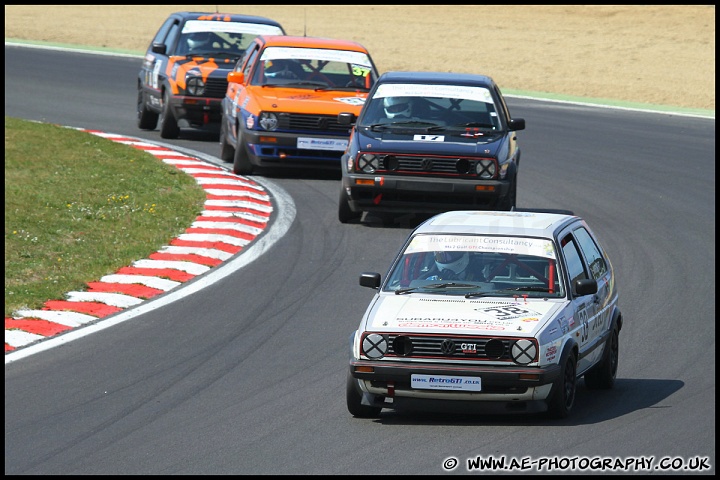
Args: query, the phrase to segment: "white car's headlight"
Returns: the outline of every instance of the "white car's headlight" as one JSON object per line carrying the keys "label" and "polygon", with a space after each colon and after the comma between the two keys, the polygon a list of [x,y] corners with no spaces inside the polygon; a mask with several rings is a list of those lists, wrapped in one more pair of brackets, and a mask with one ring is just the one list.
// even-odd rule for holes
{"label": "white car's headlight", "polygon": [[511,356],[515,362],[522,365],[526,365],[537,360],[538,349],[536,345],[533,341],[525,339],[522,339],[515,341],[511,348]]}
{"label": "white car's headlight", "polygon": [[205,83],[201,77],[191,77],[187,79],[187,90],[190,95],[199,96],[203,95],[205,92]]}
{"label": "white car's headlight", "polygon": [[382,357],[388,352],[388,344],[387,340],[383,335],[371,333],[363,339],[361,347],[361,353],[371,359],[377,359]]}

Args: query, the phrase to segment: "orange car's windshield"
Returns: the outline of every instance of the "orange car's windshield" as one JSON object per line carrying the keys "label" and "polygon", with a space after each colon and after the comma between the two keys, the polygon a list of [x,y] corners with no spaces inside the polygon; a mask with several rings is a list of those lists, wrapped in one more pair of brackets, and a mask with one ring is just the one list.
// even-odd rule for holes
{"label": "orange car's windshield", "polygon": [[251,81],[251,85],[287,86],[313,88],[368,88],[366,80],[372,73],[371,63],[368,56],[362,52],[339,50],[329,50],[305,48],[268,47],[263,53],[256,67]]}

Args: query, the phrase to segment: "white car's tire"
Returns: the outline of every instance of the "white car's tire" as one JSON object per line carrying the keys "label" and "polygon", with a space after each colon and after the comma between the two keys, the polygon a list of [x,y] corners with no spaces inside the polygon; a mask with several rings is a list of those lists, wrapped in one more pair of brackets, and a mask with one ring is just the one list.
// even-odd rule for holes
{"label": "white car's tire", "polygon": [[376,418],[380,415],[382,408],[369,406],[361,404],[362,398],[362,393],[359,389],[356,379],[348,372],[346,384],[346,401],[348,410],[353,416],[361,418]]}
{"label": "white car's tire", "polygon": [[602,361],[584,374],[585,384],[589,389],[611,389],[614,385],[618,366],[619,352],[619,335],[617,327],[614,327],[610,336],[607,341],[606,349]]}
{"label": "white car's tire", "polygon": [[570,413],[574,405],[576,393],[577,381],[576,375],[577,371],[576,358],[570,348],[561,359],[561,372],[560,376],[553,387],[550,399],[548,403],[548,415],[553,418],[566,418]]}

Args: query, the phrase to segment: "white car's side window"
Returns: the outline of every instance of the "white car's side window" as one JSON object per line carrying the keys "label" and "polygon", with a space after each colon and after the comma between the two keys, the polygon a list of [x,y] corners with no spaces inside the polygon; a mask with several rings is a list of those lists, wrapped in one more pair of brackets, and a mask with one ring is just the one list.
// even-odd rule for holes
{"label": "white car's side window", "polygon": [[607,266],[603,257],[594,241],[587,230],[581,227],[574,231],[576,237],[592,274],[596,280],[601,278],[607,273]]}
{"label": "white car's side window", "polygon": [[567,235],[562,243],[562,250],[567,264],[568,276],[572,284],[575,280],[588,278],[586,274],[581,256],[575,241],[571,235]]}

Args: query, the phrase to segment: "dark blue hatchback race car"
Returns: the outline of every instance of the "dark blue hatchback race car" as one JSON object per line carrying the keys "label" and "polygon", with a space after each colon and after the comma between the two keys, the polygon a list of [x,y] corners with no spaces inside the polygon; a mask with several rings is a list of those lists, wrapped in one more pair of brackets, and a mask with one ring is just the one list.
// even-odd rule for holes
{"label": "dark blue hatchback race car", "polygon": [[516,204],[517,178],[521,154],[516,132],[525,128],[524,118],[512,119],[500,90],[490,76],[436,72],[387,72],[378,79],[357,119],[343,114],[338,121],[352,126],[349,146],[342,158],[342,185],[339,197],[338,218],[343,224],[360,218],[363,212],[433,214],[451,210],[513,210]]}
{"label": "dark blue hatchback race car", "polygon": [[137,127],[144,130],[159,128],[161,137],[171,139],[179,137],[182,128],[205,129],[218,132],[222,113],[221,103],[228,86],[227,75],[244,55],[246,49],[258,35],[284,35],[285,31],[279,23],[269,18],[237,14],[194,12],[174,12],[164,21],[148,47],[137,80]]}

